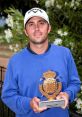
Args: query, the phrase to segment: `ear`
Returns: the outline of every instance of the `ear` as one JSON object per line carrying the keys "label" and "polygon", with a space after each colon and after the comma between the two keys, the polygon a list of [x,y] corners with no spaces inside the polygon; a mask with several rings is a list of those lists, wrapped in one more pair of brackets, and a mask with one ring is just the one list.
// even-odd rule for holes
{"label": "ear", "polygon": [[49,24],[48,34],[49,32],[50,34],[51,29],[51,25]]}
{"label": "ear", "polygon": [[24,29],[24,32],[27,37],[28,35],[26,29]]}

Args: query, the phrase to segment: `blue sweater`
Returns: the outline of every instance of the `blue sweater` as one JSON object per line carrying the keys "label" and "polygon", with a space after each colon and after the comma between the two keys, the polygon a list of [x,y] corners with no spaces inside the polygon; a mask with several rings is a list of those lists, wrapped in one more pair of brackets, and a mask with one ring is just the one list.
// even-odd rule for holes
{"label": "blue sweater", "polygon": [[68,93],[70,98],[70,102],[71,102],[75,99],[76,95],[80,88],[80,82],[75,64],[72,56],[69,50],[69,49],[66,48],[61,46],[56,46],[52,44],[50,48],[46,53],[38,55],[36,54],[31,53],[27,48],[25,48],[16,54],[12,57],[11,58],[8,65],[4,82],[2,93],[2,99],[5,104],[13,111],[16,113],[16,117],[62,117],[69,117],[69,115],[68,108],[64,109],[58,107],[52,108],[40,113],[34,113],[30,106],[30,101],[34,96],[41,98],[41,94],[38,87],[39,86],[40,78],[42,78],[43,73],[49,70],[51,70],[56,71],[62,83],[62,91]]}

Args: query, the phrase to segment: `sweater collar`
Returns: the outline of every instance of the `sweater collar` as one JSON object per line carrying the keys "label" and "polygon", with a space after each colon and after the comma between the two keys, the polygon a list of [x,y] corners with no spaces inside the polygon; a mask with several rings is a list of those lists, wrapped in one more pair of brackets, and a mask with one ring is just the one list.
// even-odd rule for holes
{"label": "sweater collar", "polygon": [[[28,43],[27,47],[28,51],[32,53],[33,54],[37,55],[37,53],[36,53],[30,48],[30,44]],[[46,49],[45,53],[50,49],[51,45],[49,42],[47,50]]]}

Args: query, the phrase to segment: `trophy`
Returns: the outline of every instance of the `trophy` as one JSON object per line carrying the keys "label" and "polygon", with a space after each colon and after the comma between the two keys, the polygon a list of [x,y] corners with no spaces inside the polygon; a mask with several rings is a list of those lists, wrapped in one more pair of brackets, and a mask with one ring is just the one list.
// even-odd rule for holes
{"label": "trophy", "polygon": [[48,71],[44,73],[43,72],[43,77],[44,79],[42,83],[42,84],[39,85],[39,89],[42,95],[46,97],[47,99],[48,100],[44,100],[40,101],[39,106],[40,107],[45,107],[46,106],[48,108],[56,107],[60,107],[64,106],[65,102],[64,99],[61,99],[57,100],[56,97],[60,92],[62,88],[62,83],[58,81],[57,82],[56,76],[56,72],[54,72],[50,70]]}

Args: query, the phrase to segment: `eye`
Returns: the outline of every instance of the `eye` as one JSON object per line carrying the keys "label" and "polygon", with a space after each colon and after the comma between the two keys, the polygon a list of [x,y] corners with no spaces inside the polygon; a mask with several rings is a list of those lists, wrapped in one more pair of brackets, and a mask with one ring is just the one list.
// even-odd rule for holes
{"label": "eye", "polygon": [[43,20],[42,19],[39,23],[39,24],[44,25],[46,22]]}
{"label": "eye", "polygon": [[40,24],[44,24],[43,20],[42,22],[41,20]]}
{"label": "eye", "polygon": [[35,25],[31,22],[29,22],[28,25],[30,27]]}

